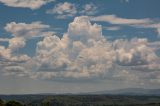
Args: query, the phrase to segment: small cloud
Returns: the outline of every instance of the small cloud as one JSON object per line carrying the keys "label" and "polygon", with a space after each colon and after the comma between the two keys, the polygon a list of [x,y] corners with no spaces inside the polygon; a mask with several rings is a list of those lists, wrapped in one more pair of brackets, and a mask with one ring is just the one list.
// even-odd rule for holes
{"label": "small cloud", "polygon": [[48,14],[56,14],[57,16],[57,18],[63,19],[69,17],[73,17],[76,13],[77,15],[77,10],[74,4],[66,2],[62,3],[60,3],[55,6],[54,8],[47,11]]}
{"label": "small cloud", "polygon": [[28,8],[33,9],[31,10],[37,9],[46,4],[50,2],[54,1],[56,0],[0,0],[0,2],[8,6],[13,7]]}
{"label": "small cloud", "polygon": [[122,25],[129,26],[137,28],[151,28],[151,29],[153,28],[157,30],[158,36],[160,35],[160,29],[159,31],[160,27],[160,22],[154,21],[154,19],[147,18],[139,19],[130,19],[118,17],[115,15],[100,15],[102,16],[91,17],[91,20],[97,22],[95,21],[100,22],[105,22],[115,25]]}
{"label": "small cloud", "polygon": [[97,13],[97,6],[92,3],[86,4],[82,6],[81,5],[78,9],[77,6],[75,4],[67,2],[63,2],[65,3],[60,3],[58,4],[52,9],[46,11],[47,14],[52,14],[56,15],[56,18],[60,19],[64,19],[69,17],[73,17],[77,15],[77,14],[84,15],[95,15],[93,14]]}
{"label": "small cloud", "polygon": [[104,29],[112,31],[116,31],[121,29],[121,27],[117,26],[112,26],[108,27],[103,27]]}
{"label": "small cloud", "polygon": [[26,43],[25,44],[25,39],[20,37],[15,37],[10,39],[9,38],[9,42],[8,49],[11,49],[12,50],[24,47]]}
{"label": "small cloud", "polygon": [[121,0],[122,3],[129,3],[131,1],[129,0]]}
{"label": "small cloud", "polygon": [[33,38],[31,37],[37,36],[41,36],[45,29],[50,28],[50,26],[48,25],[43,24],[40,22],[33,22],[29,24],[25,23],[21,23],[11,22],[12,23],[7,23],[5,27],[3,28],[8,32],[9,32],[15,37],[22,37],[26,39]]}
{"label": "small cloud", "polygon": [[93,14],[97,13],[97,6],[92,3],[88,3],[90,4],[86,4],[83,6],[83,10],[79,12],[81,13],[79,14],[88,15],[95,15]]}
{"label": "small cloud", "polygon": [[96,21],[107,22],[111,24],[115,24],[130,25],[137,25],[149,23],[152,23],[153,21],[147,18],[143,19],[130,19],[117,17],[116,15],[103,15],[99,16],[93,17],[91,19],[92,21]]}
{"label": "small cloud", "polygon": [[9,38],[0,38],[0,42],[8,42],[9,40]]}

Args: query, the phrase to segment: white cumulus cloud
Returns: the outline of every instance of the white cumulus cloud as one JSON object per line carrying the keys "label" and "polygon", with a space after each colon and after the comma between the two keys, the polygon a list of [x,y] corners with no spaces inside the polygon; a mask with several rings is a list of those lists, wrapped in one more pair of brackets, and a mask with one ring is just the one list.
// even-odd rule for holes
{"label": "white cumulus cloud", "polygon": [[81,14],[86,15],[95,15],[93,14],[97,13],[97,8],[98,8],[95,4],[91,3],[87,4],[86,3],[83,7],[82,11],[80,11]]}
{"label": "white cumulus cloud", "polygon": [[75,15],[76,13],[77,15],[77,10],[75,5],[71,3],[67,2],[63,2],[65,3],[60,3],[56,5],[53,9],[48,10],[47,13],[52,14],[57,14],[57,18],[62,18],[71,17]]}
{"label": "white cumulus cloud", "polygon": [[[159,82],[157,75],[160,74],[158,70],[160,69],[159,67],[160,59],[158,55],[156,54],[156,50],[159,49],[159,43],[151,42],[144,38],[132,38],[131,40],[119,39],[114,41],[110,41],[105,38],[102,33],[102,26],[95,23],[91,24],[89,17],[85,16],[77,17],[69,24],[67,32],[61,38],[55,35],[47,34],[42,40],[37,43],[36,54],[32,58],[28,58],[24,55],[18,56],[11,55],[12,49],[9,48],[19,48],[24,46],[22,42],[15,38],[10,41],[10,46],[7,48],[0,46],[0,51],[1,49],[0,56],[6,56],[7,52],[9,54],[7,58],[11,58],[16,61],[18,59],[26,59],[21,63],[11,64],[11,63],[4,67],[1,63],[1,67],[3,67],[5,75],[13,75],[29,77],[35,79],[63,80],[75,80],[100,79],[117,80],[124,81],[128,83],[132,82],[137,83],[141,83],[139,84],[150,82]],[[13,45],[12,42],[16,42]],[[154,75],[156,77],[153,79]]]}
{"label": "white cumulus cloud", "polygon": [[48,36],[44,38],[44,40],[39,42],[37,48],[37,53],[36,62],[39,68],[38,70],[43,71],[43,72],[48,71],[53,73],[59,77],[77,78],[82,77],[87,78],[94,77],[105,74],[112,66],[112,62],[114,58],[110,55],[113,55],[113,51],[111,50],[111,46],[105,39],[102,35],[101,30],[102,32],[101,26],[100,26],[96,24],[93,25],[89,22],[88,17],[83,16],[85,17],[76,17],[73,22],[69,24],[68,32],[64,35],[61,39],[55,35],[56,36]]}
{"label": "white cumulus cloud", "polygon": [[25,23],[21,23],[11,22],[12,23],[7,23],[7,24],[4,29],[8,32],[9,32],[15,37],[22,37],[27,39],[33,37],[42,36],[45,29],[49,28],[50,27],[49,25],[45,25],[40,22],[33,22],[29,24]]}
{"label": "white cumulus cloud", "polygon": [[75,17],[77,15],[87,15],[87,16],[96,14],[97,12],[97,8],[98,8],[95,4],[91,3],[86,4],[81,6],[80,4],[79,7],[73,3],[65,2],[63,3],[58,3],[57,6],[56,4],[54,8],[47,10],[47,12],[45,13],[52,14],[56,15],[56,18],[61,19],[65,19],[69,17]]}
{"label": "white cumulus cloud", "polygon": [[33,10],[36,9],[37,9],[46,4],[52,1],[56,1],[54,0],[0,0],[1,3],[3,3],[8,6],[13,7],[14,7],[29,8]]}

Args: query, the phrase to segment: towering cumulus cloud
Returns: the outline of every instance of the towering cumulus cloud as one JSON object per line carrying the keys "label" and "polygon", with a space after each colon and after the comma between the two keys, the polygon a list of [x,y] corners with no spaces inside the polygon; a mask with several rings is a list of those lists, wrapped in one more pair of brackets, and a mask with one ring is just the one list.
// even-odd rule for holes
{"label": "towering cumulus cloud", "polygon": [[102,35],[102,30],[100,25],[94,24],[92,25],[89,20],[88,17],[82,16],[84,17],[79,17],[75,18],[73,22],[69,24],[68,32],[60,39],[59,37],[55,36],[47,36],[41,41],[37,44],[37,48],[36,63],[38,63],[38,67],[37,65],[39,71],[44,73],[52,73],[48,75],[53,75],[53,77],[58,76],[58,77],[77,78],[82,77],[86,78],[100,76],[98,75],[103,75],[112,67],[112,63],[114,58],[114,54],[112,50],[111,46],[105,39]]}
{"label": "towering cumulus cloud", "polygon": [[[37,43],[36,53],[34,57],[33,57],[20,64],[12,65],[3,67],[5,75],[11,75],[24,76],[32,78],[51,79],[65,80],[78,79],[76,80],[85,79],[94,79],[96,78],[101,79],[103,78],[111,80],[133,81],[135,83],[142,83],[158,82],[160,73],[156,70],[160,69],[158,65],[160,62],[159,56],[157,56],[156,51],[159,43],[154,43],[150,42],[146,39],[138,38],[134,38],[130,40],[118,39],[114,41],[108,41],[102,34],[102,26],[95,24],[91,24],[90,19],[84,15],[80,17],[76,17],[73,22],[69,23],[68,31],[64,34],[62,38],[52,34],[48,34],[44,36],[43,40]],[[0,51],[1,50],[5,50],[7,54],[7,50],[10,50],[22,47],[26,44],[21,39],[22,38],[15,38],[9,41],[9,46],[6,51],[4,47],[0,47]],[[3,55],[4,52],[0,52],[0,56]]]}

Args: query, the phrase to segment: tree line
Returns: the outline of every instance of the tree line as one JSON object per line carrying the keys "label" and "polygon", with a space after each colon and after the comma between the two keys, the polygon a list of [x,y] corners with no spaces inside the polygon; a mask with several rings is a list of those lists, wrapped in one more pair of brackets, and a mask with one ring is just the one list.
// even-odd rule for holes
{"label": "tree line", "polygon": [[17,101],[11,100],[13,101],[7,101],[7,102],[1,99],[0,100],[0,106],[25,106],[23,104]]}

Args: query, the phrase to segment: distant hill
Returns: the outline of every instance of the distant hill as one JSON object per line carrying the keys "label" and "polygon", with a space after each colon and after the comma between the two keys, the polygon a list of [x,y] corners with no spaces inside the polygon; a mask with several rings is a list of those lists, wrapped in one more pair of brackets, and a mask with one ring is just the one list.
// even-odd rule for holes
{"label": "distant hill", "polygon": [[136,88],[127,88],[125,89],[111,90],[102,91],[92,92],[86,93],[89,94],[101,94],[99,95],[104,94],[119,95],[151,95],[160,96],[160,89],[150,89]]}
{"label": "distant hill", "polygon": [[14,97],[19,96],[17,97],[24,96],[34,96],[32,97],[37,96],[46,96],[61,95],[117,95],[132,96],[160,96],[160,89],[152,89],[136,88],[125,88],[125,89],[109,90],[100,91],[92,92],[88,92],[72,93],[45,93],[29,94],[6,94],[6,95],[4,94],[0,94],[0,98],[2,96],[7,96]]}

